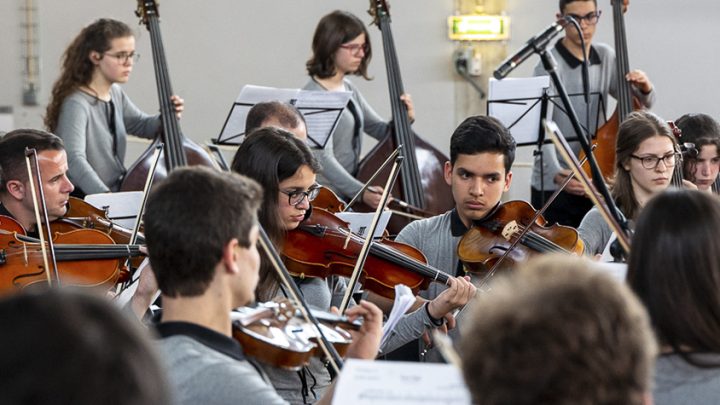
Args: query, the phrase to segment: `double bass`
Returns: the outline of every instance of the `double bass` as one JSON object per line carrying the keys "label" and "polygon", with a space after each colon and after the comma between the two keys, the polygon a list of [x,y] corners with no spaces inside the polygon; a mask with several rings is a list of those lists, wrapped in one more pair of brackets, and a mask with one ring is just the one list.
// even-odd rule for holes
{"label": "double bass", "polygon": [[[413,206],[433,214],[439,214],[445,212],[454,206],[451,190],[444,180],[443,171],[444,163],[449,160],[444,154],[415,134],[410,127],[407,109],[400,96],[404,93],[399,64],[391,29],[389,11],[385,0],[371,0],[369,13],[375,18],[375,23],[382,33],[383,45],[392,111],[392,122],[389,133],[360,162],[357,175],[358,180],[365,182],[370,179],[384,161],[399,145],[403,145],[403,154],[404,158],[398,181],[392,191],[393,195]],[[394,216],[388,225],[391,234],[395,234],[410,221]],[[390,169],[386,168],[378,178],[387,178]]]}
{"label": "double bass", "polygon": [[181,132],[173,104],[170,99],[173,94],[169,76],[168,67],[160,31],[157,4],[155,0],[138,0],[137,16],[141,18],[141,23],[145,24],[150,34],[153,57],[153,62],[158,90],[162,126],[160,134],[140,157],[128,170],[121,185],[121,191],[139,191],[143,189],[147,175],[151,167],[153,153],[159,143],[164,143],[165,147],[163,153],[165,165],[159,165],[155,175],[157,179],[162,179],[173,169],[188,165],[203,165],[214,168],[212,159],[202,147],[188,139]]}
{"label": "double bass", "polygon": [[[592,141],[593,153],[604,178],[609,179],[614,175],[615,161],[615,146],[620,123],[635,109],[641,109],[640,101],[632,96],[631,85],[625,78],[630,71],[629,67],[628,50],[624,19],[624,8],[622,0],[612,0],[613,8],[613,19],[616,59],[617,92],[616,97],[617,103],[616,110],[607,122],[597,129],[595,137]],[[583,169],[588,177],[592,179],[591,166],[587,163],[583,165]],[[577,160],[582,161],[586,156],[582,150]]]}

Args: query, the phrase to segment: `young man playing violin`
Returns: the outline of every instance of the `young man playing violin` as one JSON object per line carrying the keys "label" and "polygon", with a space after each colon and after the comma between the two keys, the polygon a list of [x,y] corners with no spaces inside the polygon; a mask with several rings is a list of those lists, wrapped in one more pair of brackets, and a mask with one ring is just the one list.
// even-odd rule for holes
{"label": "young man playing violin", "polygon": [[[147,204],[145,234],[151,260],[163,297],[163,315],[158,330],[162,338],[158,343],[177,402],[181,404],[223,403],[276,404],[286,403],[267,381],[264,373],[243,354],[243,348],[232,338],[231,309],[253,303],[259,276],[260,257],[256,247],[259,233],[257,211],[262,199],[262,190],[256,182],[237,174],[221,173],[197,166],[173,171],[152,193]],[[349,357],[372,359],[377,355],[382,327],[382,313],[375,305],[362,302],[345,313],[352,319],[362,316],[364,321],[349,350]],[[320,401],[329,404],[332,396],[331,389]]]}
{"label": "young man playing violin", "polygon": [[42,185],[47,207],[49,219],[52,221],[63,216],[66,212],[69,197],[74,188],[67,176],[68,168],[67,157],[62,140],[58,137],[45,131],[30,129],[19,129],[7,133],[0,141],[0,215],[8,216],[14,219],[23,226],[30,236],[37,236],[37,225],[25,158],[25,148],[34,148],[37,152],[39,167],[42,178]]}
{"label": "young man playing violin", "polygon": [[[438,216],[412,222],[401,231],[395,240],[414,246],[425,254],[429,265],[458,276],[465,275],[457,256],[457,246],[460,239],[475,222],[488,216],[499,204],[503,193],[509,189],[512,178],[511,168],[515,155],[515,143],[508,130],[495,118],[483,116],[474,116],[466,119],[455,129],[450,142],[450,161],[445,163],[444,172],[445,180],[451,187],[456,208]],[[434,282],[425,293],[425,297],[431,299],[439,295],[447,287]],[[424,361],[441,361],[439,354],[433,350],[425,353]],[[452,315],[446,315],[449,327],[454,327],[455,321]],[[457,338],[458,332],[454,330],[450,332],[452,338]]]}
{"label": "young man playing violin", "polygon": [[[572,24],[565,27],[565,36],[558,41],[550,51],[557,63],[557,71],[569,95],[583,94],[582,63],[585,56],[588,62],[588,90],[601,96],[591,95],[589,107],[582,96],[572,96],[571,101],[581,126],[587,126],[587,133],[594,134],[605,122],[605,117],[598,113],[601,100],[607,105],[608,95],[617,97],[619,80],[626,80],[631,86],[632,96],[645,107],[651,107],[655,99],[653,84],[642,70],[633,70],[628,72],[626,78],[617,78],[616,55],[614,50],[606,44],[592,42],[601,13],[597,6],[597,0],[559,0],[559,12],[554,16],[558,19],[569,16],[575,19],[580,26],[582,35],[580,35]],[[551,142],[542,146],[542,160],[536,158],[531,181],[532,204],[536,207],[541,207],[571,172],[565,163],[558,156],[555,147]],[[586,197],[584,188],[578,180],[572,179],[543,215],[550,222],[577,227],[585,214],[592,206],[592,202]],[[575,140],[575,132],[568,115],[559,108],[555,108],[552,117],[564,135]],[[534,68],[534,76],[543,76],[548,74],[540,61]],[[580,142],[575,141],[569,143],[576,155],[580,152]],[[624,7],[628,6],[630,0],[624,0]],[[552,88],[551,93],[557,93]]]}

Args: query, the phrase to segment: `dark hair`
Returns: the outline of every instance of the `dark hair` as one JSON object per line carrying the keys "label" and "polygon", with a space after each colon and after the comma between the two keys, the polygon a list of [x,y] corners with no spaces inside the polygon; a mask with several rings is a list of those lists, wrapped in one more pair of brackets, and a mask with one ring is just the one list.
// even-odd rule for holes
{"label": "dark hair", "polygon": [[656,115],[648,111],[641,110],[630,113],[626,119],[620,124],[616,142],[615,174],[612,189],[612,194],[619,207],[628,219],[634,219],[638,212],[640,207],[633,190],[631,178],[629,171],[625,169],[625,165],[629,164],[631,157],[637,150],[640,144],[647,139],[657,136],[664,136],[671,140],[674,148],[676,144],[674,135],[666,122]]}
{"label": "dark hair", "polygon": [[352,14],[344,11],[336,10],[322,17],[317,26],[313,37],[312,46],[313,56],[305,63],[309,75],[321,78],[327,78],[335,75],[335,54],[342,44],[349,42],[364,33],[366,40],[365,56],[354,74],[370,80],[366,70],[372,57],[372,49],[368,32],[362,21]]}
{"label": "dark hair", "polygon": [[493,117],[485,116],[472,116],[465,119],[455,130],[451,137],[450,144],[450,161],[453,166],[457,159],[459,154],[473,155],[485,152],[498,153],[504,155],[505,172],[510,172],[515,156],[516,144],[510,133],[501,122]]}
{"label": "dark hair", "polygon": [[656,347],[646,312],[628,287],[596,269],[595,264],[586,259],[564,255],[546,255],[518,268],[512,273],[494,282],[490,292],[478,296],[460,342],[463,373],[475,404],[641,404],[645,393],[649,392]]}
{"label": "dark hair", "polygon": [[720,201],[714,196],[699,191],[679,190],[668,190],[650,200],[638,218],[628,265],[627,282],[646,306],[660,342],[669,346],[693,365],[705,365],[694,358],[688,352],[707,352],[720,353],[720,263],[717,258],[720,253],[720,239],[717,235],[720,224]]}
{"label": "dark hair", "polygon": [[251,246],[250,233],[257,220],[256,212],[262,197],[262,191],[256,182],[236,174],[218,172],[206,167],[195,166],[175,170],[149,194],[145,216],[145,236],[152,266],[163,294],[173,297],[182,296],[197,296],[205,292],[215,273],[215,266],[221,260],[223,249],[235,237],[241,246],[247,248]]}
{"label": "dark hair", "polygon": [[[277,201],[279,190],[279,183],[293,176],[301,166],[308,165],[314,173],[320,172],[320,166],[305,142],[295,137],[288,132],[281,129],[270,127],[264,127],[255,131],[246,138],[237,151],[231,166],[232,170],[255,180],[264,188],[265,196],[259,212],[259,220],[266,232],[277,248],[281,248],[284,232],[277,208]],[[271,299],[275,296],[278,286],[278,280],[265,255],[261,254],[260,278],[256,292],[257,300],[264,301]]]}
{"label": "dark hair", "polygon": [[566,6],[571,3],[576,2],[581,2],[592,1],[595,5],[597,8],[597,0],[559,0],[559,9],[561,13],[564,13],[565,9]]}
{"label": "dark hair", "polygon": [[25,162],[25,148],[33,148],[39,153],[49,150],[64,150],[64,145],[62,139],[50,133],[41,130],[31,129],[16,129],[4,135],[0,140],[0,193],[7,192],[6,188],[8,180],[18,180],[24,183],[28,180]]}
{"label": "dark hair", "polygon": [[4,404],[74,404],[141,404],[169,404],[168,385],[158,359],[140,326],[103,299],[65,288],[61,290],[24,292],[0,299],[0,370],[4,370],[0,383],[0,390]]}
{"label": "dark hair", "polygon": [[[675,121],[676,126],[682,131],[681,141],[694,144],[699,153],[702,147],[708,145],[715,145],[720,153],[720,124],[709,115],[700,113],[684,114]],[[697,159],[690,156],[686,156],[684,162],[684,177],[691,181],[695,181],[694,173]]]}
{"label": "dark hair", "polygon": [[90,83],[95,67],[89,58],[90,52],[95,51],[102,55],[111,48],[111,41],[115,39],[133,36],[133,33],[129,26],[122,22],[111,19],[99,19],[83,29],[70,44],[63,55],[61,75],[54,84],[44,120],[45,126],[49,131],[55,131],[58,124],[61,106],[66,97],[79,87]]}
{"label": "dark hair", "polygon": [[286,128],[297,128],[301,123],[305,125],[305,119],[301,112],[294,106],[290,104],[278,101],[269,101],[255,104],[249,111],[246,119],[245,128],[245,134],[249,134],[255,130],[261,127],[263,123],[273,118]]}

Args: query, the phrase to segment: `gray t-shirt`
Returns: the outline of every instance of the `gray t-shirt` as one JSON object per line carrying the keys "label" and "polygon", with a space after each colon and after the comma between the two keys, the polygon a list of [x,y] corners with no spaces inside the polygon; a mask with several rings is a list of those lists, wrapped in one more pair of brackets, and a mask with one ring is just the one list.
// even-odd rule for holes
{"label": "gray t-shirt", "polygon": [[654,403],[658,405],[697,404],[715,404],[720,403],[720,354],[713,354],[708,353],[694,355],[701,361],[717,365],[710,368],[698,368],[684,361],[679,355],[673,354],[660,356],[656,362],[653,396]]}
{"label": "gray t-shirt", "polygon": [[[115,191],[119,190],[122,177],[125,173],[124,161],[126,150],[126,138],[128,133],[145,138],[153,138],[157,132],[160,125],[159,115],[151,116],[146,114],[133,104],[118,85],[114,84],[110,89],[111,101],[106,102],[82,91],[76,91],[68,96],[62,104],[55,134],[63,139],[68,158],[69,171],[68,175],[72,183],[87,194]],[[110,127],[114,128],[115,135]]]}
{"label": "gray t-shirt", "polygon": [[[318,175],[318,182],[330,188],[343,198],[351,198],[361,189],[363,184],[354,177],[360,160],[362,141],[362,134],[366,133],[372,137],[379,140],[387,133],[388,123],[375,112],[359,91],[349,80],[345,79],[344,83],[347,90],[353,92],[348,107],[344,109],[340,116],[337,126],[326,145],[324,149],[314,148],[312,152],[323,168]],[[311,78],[302,89],[318,91],[326,89]]]}
{"label": "gray t-shirt", "polygon": [[158,329],[163,337],[156,344],[171,387],[175,404],[184,405],[262,404],[273,405],[286,403],[275,391],[260,371],[245,359],[238,343],[231,338],[198,325],[182,322],[171,322],[158,324]]}

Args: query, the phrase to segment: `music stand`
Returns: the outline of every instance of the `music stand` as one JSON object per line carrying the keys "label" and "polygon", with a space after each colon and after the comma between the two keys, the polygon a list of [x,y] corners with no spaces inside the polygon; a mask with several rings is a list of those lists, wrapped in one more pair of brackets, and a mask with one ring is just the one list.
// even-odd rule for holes
{"label": "music stand", "polygon": [[[515,140],[517,146],[525,146],[536,145],[533,156],[539,156],[541,189],[544,190],[544,166],[542,148],[543,144],[552,143],[549,139],[545,139],[545,131],[542,124],[543,119],[552,117],[554,108],[558,108],[561,112],[567,116],[565,108],[556,100],[561,97],[556,94],[550,96],[550,76],[537,76],[526,78],[506,78],[502,80],[490,79],[489,86],[489,95],[487,105],[487,115],[495,117],[506,126]],[[601,115],[606,118],[606,113],[603,98],[599,92],[590,92],[590,103],[596,97],[598,101],[595,127],[597,129]],[[584,123],[580,125],[585,133],[589,132],[588,124]],[[584,93],[571,93],[570,97],[584,97]],[[577,135],[573,138],[566,138],[569,142],[578,141]]]}
{"label": "music stand", "polygon": [[314,148],[324,148],[327,142],[337,125],[340,115],[346,106],[353,93],[346,91],[334,92],[326,91],[315,91],[296,89],[282,89],[250,85],[246,85],[242,88],[240,93],[231,108],[218,138],[212,140],[214,144],[229,145],[238,145],[242,143],[245,133],[245,123],[248,112],[254,105],[260,102],[273,101],[285,102],[295,106],[302,114],[305,119],[308,133],[308,141]]}

